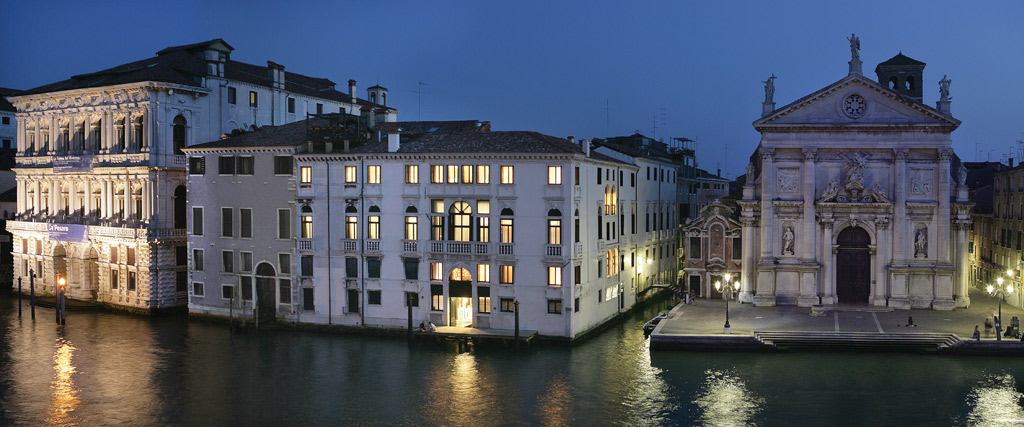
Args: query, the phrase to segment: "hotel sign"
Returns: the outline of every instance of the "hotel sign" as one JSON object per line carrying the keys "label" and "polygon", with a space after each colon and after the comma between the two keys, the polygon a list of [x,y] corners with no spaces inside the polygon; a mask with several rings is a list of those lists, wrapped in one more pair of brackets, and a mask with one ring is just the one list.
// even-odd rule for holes
{"label": "hotel sign", "polygon": [[48,223],[47,226],[49,239],[58,241],[83,243],[88,241],[88,226],[83,225],[65,224],[58,224]]}
{"label": "hotel sign", "polygon": [[64,156],[53,156],[53,173],[71,173],[92,172],[93,155],[68,155]]}

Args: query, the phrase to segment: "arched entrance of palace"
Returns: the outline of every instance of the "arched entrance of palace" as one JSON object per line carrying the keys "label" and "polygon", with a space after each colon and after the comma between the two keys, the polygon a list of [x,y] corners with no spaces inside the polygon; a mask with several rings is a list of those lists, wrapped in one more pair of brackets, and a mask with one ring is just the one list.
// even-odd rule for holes
{"label": "arched entrance of palace", "polygon": [[274,267],[268,263],[264,262],[258,265],[256,269],[256,286],[259,322],[265,322],[274,321],[276,318],[276,273]]}
{"label": "arched entrance of palace", "polygon": [[469,271],[464,268],[454,268],[450,274],[449,279],[449,326],[468,327],[472,326],[473,322],[472,291],[472,279]]}
{"label": "arched entrance of palace", "polygon": [[852,227],[844,229],[839,235],[837,241],[838,245],[836,277],[836,293],[840,304],[867,304],[870,292],[870,281],[871,259],[869,251],[870,237],[864,229],[859,227]]}

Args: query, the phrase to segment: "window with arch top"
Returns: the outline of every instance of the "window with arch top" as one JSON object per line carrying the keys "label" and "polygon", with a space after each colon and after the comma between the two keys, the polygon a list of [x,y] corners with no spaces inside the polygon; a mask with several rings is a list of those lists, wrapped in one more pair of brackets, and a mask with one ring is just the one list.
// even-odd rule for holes
{"label": "window with arch top", "polygon": [[511,208],[505,208],[501,210],[500,229],[500,243],[513,243],[513,216],[514,214]]}
{"label": "window with arch top", "polygon": [[472,241],[472,222],[471,218],[472,210],[471,206],[465,202],[459,201],[452,204],[449,210],[449,240],[458,241]]}
{"label": "window with arch top", "polygon": [[179,115],[174,118],[173,123],[172,139],[174,154],[177,155],[182,155],[184,154],[182,150],[186,145],[186,129],[187,121],[183,115]]}
{"label": "window with arch top", "polygon": [[548,244],[555,245],[561,245],[561,212],[557,209],[551,209],[548,213]]}

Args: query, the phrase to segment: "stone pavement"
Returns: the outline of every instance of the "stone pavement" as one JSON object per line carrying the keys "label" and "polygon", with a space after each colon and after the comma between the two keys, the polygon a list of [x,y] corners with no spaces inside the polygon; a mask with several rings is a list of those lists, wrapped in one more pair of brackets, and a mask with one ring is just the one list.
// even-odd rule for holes
{"label": "stone pavement", "polygon": [[[754,331],[868,332],[901,333],[954,333],[963,340],[969,340],[976,324],[982,332],[982,340],[995,341],[995,334],[985,337],[983,324],[986,317],[992,318],[997,313],[997,299],[978,289],[970,288],[971,308],[951,311],[917,310],[873,311],[837,311],[827,312],[822,316],[811,316],[811,308],[793,306],[755,307],[751,304],[729,303],[730,321],[733,335],[752,336]],[[725,301],[698,299],[691,305],[676,305],[667,318],[660,323],[654,334],[663,336],[682,335],[722,336],[725,319]],[[1012,316],[1016,316],[1024,323],[1024,310],[1002,303],[1003,327],[1009,324]],[[912,317],[915,326],[907,326],[908,317]],[[886,307],[870,307],[871,310],[886,310]]]}

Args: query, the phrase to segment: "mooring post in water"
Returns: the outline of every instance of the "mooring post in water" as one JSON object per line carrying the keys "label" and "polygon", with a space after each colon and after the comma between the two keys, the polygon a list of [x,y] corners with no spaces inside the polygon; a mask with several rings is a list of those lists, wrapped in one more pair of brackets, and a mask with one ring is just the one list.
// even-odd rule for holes
{"label": "mooring post in water", "polygon": [[34,321],[35,317],[35,313],[34,292],[34,281],[35,275],[34,270],[30,270],[30,302],[31,316]]}
{"label": "mooring post in water", "polygon": [[519,350],[520,331],[519,314],[519,302],[517,299],[514,303],[515,327],[515,343],[514,347],[516,352],[520,351]]}
{"label": "mooring post in water", "polygon": [[22,279],[20,276],[18,279],[18,301],[19,315],[19,319],[22,315]]}
{"label": "mooring post in water", "polygon": [[61,325],[66,325],[66,293],[65,288],[63,285],[61,288]]}
{"label": "mooring post in water", "polygon": [[408,293],[407,296],[407,329],[408,327],[407,335],[408,343],[411,345],[413,341],[413,311],[412,307],[413,299],[414,298],[412,293]]}

